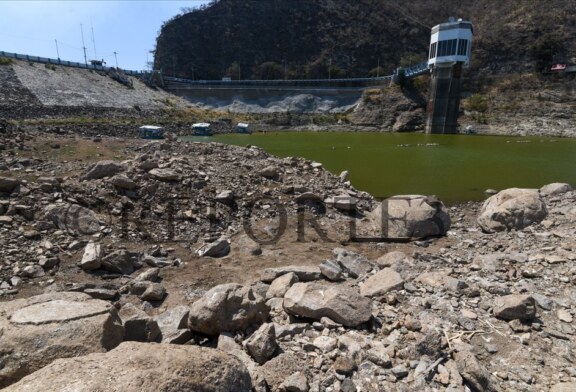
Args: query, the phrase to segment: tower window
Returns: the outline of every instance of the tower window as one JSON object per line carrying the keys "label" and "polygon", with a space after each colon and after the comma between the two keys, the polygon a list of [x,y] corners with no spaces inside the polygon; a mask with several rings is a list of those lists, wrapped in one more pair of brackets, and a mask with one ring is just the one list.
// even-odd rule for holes
{"label": "tower window", "polygon": [[458,55],[461,56],[466,56],[468,52],[468,40],[464,39],[460,39],[459,42],[458,51]]}
{"label": "tower window", "polygon": [[429,58],[431,59],[436,57],[437,42],[433,42],[435,43],[432,43],[430,49],[430,53]]}

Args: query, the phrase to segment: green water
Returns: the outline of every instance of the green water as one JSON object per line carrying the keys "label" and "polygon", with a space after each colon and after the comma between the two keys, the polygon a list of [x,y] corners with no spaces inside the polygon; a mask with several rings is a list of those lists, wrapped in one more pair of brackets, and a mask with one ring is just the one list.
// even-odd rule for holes
{"label": "green water", "polygon": [[243,146],[248,144],[258,146],[279,157],[298,156],[323,163],[324,167],[335,174],[348,169],[352,184],[358,189],[366,191],[379,198],[402,194],[434,194],[448,204],[470,200],[481,200],[485,198],[484,190],[491,188],[499,190],[510,187],[538,187],[551,182],[566,182],[576,185],[576,139],[558,139],[539,137],[515,137],[493,136],[410,134],[400,133],[379,133],[281,132],[275,133],[243,135],[229,134],[210,137],[190,137],[184,139],[195,141],[212,141]]}

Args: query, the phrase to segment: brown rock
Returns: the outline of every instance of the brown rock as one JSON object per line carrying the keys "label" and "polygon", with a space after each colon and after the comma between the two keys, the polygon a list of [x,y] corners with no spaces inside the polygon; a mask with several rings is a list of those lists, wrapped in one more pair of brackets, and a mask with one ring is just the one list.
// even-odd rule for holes
{"label": "brown rock", "polygon": [[[3,366],[0,370],[0,388],[11,384],[30,373],[47,365],[56,359],[107,351],[117,346],[124,339],[124,331],[116,310],[108,302],[92,299],[89,295],[81,293],[62,292],[42,295],[0,303],[0,355]],[[28,390],[45,390],[44,388]]]}
{"label": "brown rock", "polygon": [[536,314],[536,310],[535,301],[533,297],[529,295],[508,295],[497,298],[495,302],[493,312],[495,317],[505,320],[512,320],[516,319],[525,321],[533,319]]}
{"label": "brown rock", "polygon": [[79,392],[94,392],[98,391],[127,392],[160,391],[168,392],[197,391],[215,392],[222,391],[250,391],[252,386],[249,373],[237,358],[217,350],[193,346],[164,345],[149,343],[125,342],[108,353],[93,354],[78,358],[57,360],[40,370],[8,388],[7,391],[33,391],[54,392],[68,390]]}

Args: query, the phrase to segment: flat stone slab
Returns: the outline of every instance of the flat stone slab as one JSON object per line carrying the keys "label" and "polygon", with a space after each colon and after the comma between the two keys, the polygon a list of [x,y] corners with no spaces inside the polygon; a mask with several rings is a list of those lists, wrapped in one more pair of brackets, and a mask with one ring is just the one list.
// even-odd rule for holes
{"label": "flat stone slab", "polygon": [[76,302],[64,300],[54,300],[48,302],[35,304],[18,310],[13,313],[10,318],[11,322],[17,324],[29,324],[38,325],[50,323],[56,323],[90,317],[97,315],[104,314],[109,312],[109,305],[105,303],[88,301],[84,302]]}

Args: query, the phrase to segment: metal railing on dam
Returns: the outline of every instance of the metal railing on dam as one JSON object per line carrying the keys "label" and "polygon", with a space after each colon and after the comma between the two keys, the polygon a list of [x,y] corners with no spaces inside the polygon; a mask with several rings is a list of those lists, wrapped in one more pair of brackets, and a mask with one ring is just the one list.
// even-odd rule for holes
{"label": "metal railing on dam", "polygon": [[[58,59],[47,58],[22,54],[0,51],[0,57],[10,58],[20,60],[39,63],[65,66],[69,67],[85,69],[103,71],[107,71],[115,68],[113,67],[108,67],[101,65],[87,64],[69,61]],[[139,77],[150,74],[151,72],[144,71],[122,70],[127,75]]]}
{"label": "metal railing on dam", "polygon": [[385,82],[389,82],[399,77],[400,72],[402,72],[402,76],[409,79],[429,72],[428,65],[426,62],[406,68],[397,69],[393,74],[379,77],[359,78],[319,79],[275,80],[193,80],[174,77],[164,76],[164,81],[168,89],[189,89],[218,88],[233,90],[234,89],[252,89],[273,88],[281,90],[286,90],[292,88],[335,89],[355,89],[381,85]]}
{"label": "metal railing on dam", "polygon": [[268,87],[283,88],[297,87],[304,88],[353,88],[375,86],[380,85],[384,82],[392,80],[392,75],[388,76],[373,78],[324,79],[310,79],[288,80],[191,80],[164,76],[164,80],[168,88],[206,88],[210,87],[232,89],[236,87],[241,88],[264,88]]}
{"label": "metal railing on dam", "polygon": [[[424,62],[407,68],[399,68],[391,75],[375,77],[359,78],[315,79],[281,80],[192,80],[162,75],[163,81],[167,89],[201,89],[205,88],[244,89],[250,89],[275,88],[280,90],[312,88],[317,89],[359,89],[374,86],[379,86],[386,82],[398,79],[401,71],[403,77],[409,79],[429,72],[428,64]],[[57,59],[0,51],[0,57],[3,57],[32,62],[101,71],[108,71],[116,68],[102,65],[80,63]],[[140,78],[147,81],[155,74],[162,71],[145,71],[121,70],[124,74]]]}

